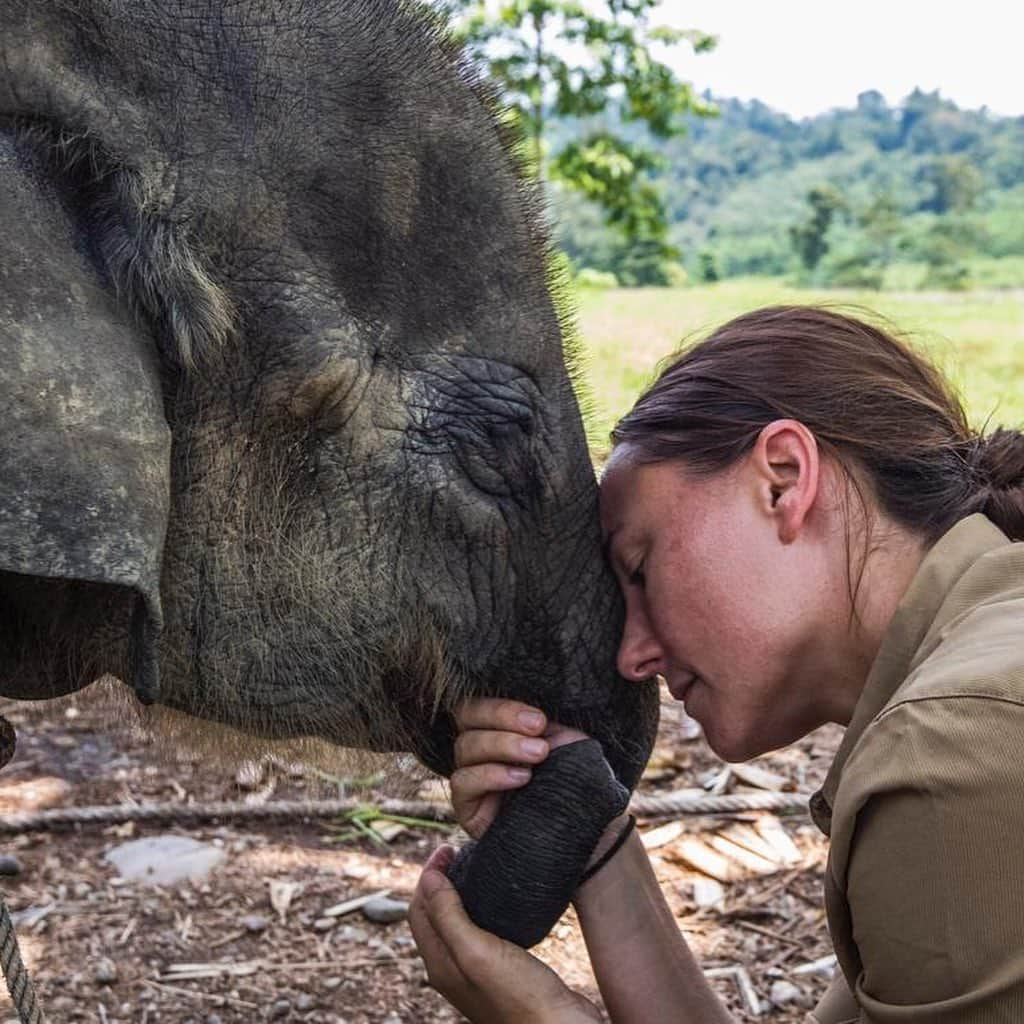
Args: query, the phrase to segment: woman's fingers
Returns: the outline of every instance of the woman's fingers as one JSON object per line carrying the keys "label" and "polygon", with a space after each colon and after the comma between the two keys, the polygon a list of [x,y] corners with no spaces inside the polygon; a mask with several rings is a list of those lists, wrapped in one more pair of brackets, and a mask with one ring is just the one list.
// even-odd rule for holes
{"label": "woman's fingers", "polygon": [[545,738],[526,736],[519,733],[493,730],[472,729],[460,733],[455,742],[455,762],[458,768],[489,763],[504,763],[512,765],[533,764],[543,760],[549,752],[549,745]]}
{"label": "woman's fingers", "polygon": [[501,792],[525,786],[531,775],[529,768],[496,764],[484,764],[456,770],[451,777],[451,799],[456,819],[467,833],[474,838],[480,838],[495,819],[501,806]]}
{"label": "woman's fingers", "polygon": [[542,762],[555,747],[587,738],[581,731],[550,721],[537,709],[513,700],[500,698],[473,698],[463,702],[456,711],[456,722],[459,730],[454,747],[456,770],[451,777],[452,802],[458,822],[473,838],[480,838],[494,821],[500,809],[502,793],[526,785],[532,776],[531,767]]}
{"label": "woman's fingers", "polygon": [[410,905],[408,919],[413,936],[426,967],[430,984],[440,992],[446,993],[466,985],[467,980],[452,957],[446,945],[435,929],[427,911],[427,893],[423,884],[427,872],[443,874],[454,853],[451,847],[441,847],[432,854],[425,867],[424,872]]}
{"label": "woman's fingers", "polygon": [[552,970],[524,951],[475,926],[466,913],[456,890],[443,873],[455,852],[443,847],[432,856],[422,875],[410,907],[409,920],[417,945],[426,965],[429,982],[466,1016],[478,1024],[521,1024],[525,1021],[555,1020],[598,1021],[602,1019],[594,1006],[568,989]]}
{"label": "woman's fingers", "polygon": [[414,902],[419,899],[423,919],[430,931],[440,944],[455,973],[452,977],[473,984],[480,984],[494,971],[507,943],[474,925],[465,910],[457,891],[451,882],[441,871],[425,869],[421,877]]}
{"label": "woman's fingers", "polygon": [[538,709],[514,700],[502,698],[471,698],[462,702],[455,714],[455,720],[460,732],[475,729],[493,730],[520,733],[537,736],[543,732],[547,724],[546,716]]}
{"label": "woman's fingers", "polygon": [[571,743],[590,738],[587,734],[578,729],[555,722],[550,722],[544,732],[543,737],[551,749]]}

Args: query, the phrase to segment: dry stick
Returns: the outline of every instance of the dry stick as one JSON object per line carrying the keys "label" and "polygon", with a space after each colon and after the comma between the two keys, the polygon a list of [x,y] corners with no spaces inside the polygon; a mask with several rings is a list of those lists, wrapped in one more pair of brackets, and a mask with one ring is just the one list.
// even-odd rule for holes
{"label": "dry stick", "polygon": [[221,1005],[225,1003],[250,1009],[259,1010],[259,1004],[252,1003],[239,998],[226,995],[216,995],[192,990],[178,986],[155,982],[148,979],[143,979],[143,985],[171,994],[184,995],[202,1000],[215,1002]]}
{"label": "dry stick", "polygon": [[734,918],[731,923],[748,930],[782,943],[802,948],[804,944],[779,932],[763,927],[741,919]]}

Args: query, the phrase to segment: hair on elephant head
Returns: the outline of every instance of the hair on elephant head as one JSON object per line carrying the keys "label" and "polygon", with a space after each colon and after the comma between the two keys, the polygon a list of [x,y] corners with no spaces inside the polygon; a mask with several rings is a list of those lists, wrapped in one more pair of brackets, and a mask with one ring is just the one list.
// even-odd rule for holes
{"label": "hair on elephant head", "polygon": [[620,781],[634,785],[652,742],[657,709],[653,688],[626,684],[613,669],[621,612],[614,582],[601,560],[596,495],[535,201],[498,126],[494,105],[425,11],[395,0],[261,2],[0,0],[0,328],[5,429],[0,437],[0,694],[31,699],[71,691],[108,672],[130,683],[141,700],[263,738],[314,737],[339,746],[412,751],[435,771],[452,769],[451,706],[465,693],[508,695],[532,702],[598,737]]}

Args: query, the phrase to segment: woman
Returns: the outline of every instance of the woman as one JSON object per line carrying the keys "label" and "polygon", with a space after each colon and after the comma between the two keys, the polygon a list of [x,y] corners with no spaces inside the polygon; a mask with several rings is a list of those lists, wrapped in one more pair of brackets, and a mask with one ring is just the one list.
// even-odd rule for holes
{"label": "woman", "polygon": [[[675,360],[618,425],[601,489],[602,529],[627,604],[618,670],[637,682],[660,674],[722,758],[739,761],[792,742],[827,721],[848,727],[834,763],[810,810],[831,840],[824,897],[841,972],[812,1021],[986,1022],[1024,1020],[1024,597],[1024,536],[1024,436],[1012,430],[976,435],[940,374],[906,346],[876,327],[821,308],[762,309],[732,321]],[[574,900],[605,1005],[615,1022],[717,1022],[731,1019],[702,976],[657,885],[639,838],[622,818],[609,825]],[[442,847],[425,868],[412,908],[412,926],[433,984],[475,1022],[599,1021],[598,1011],[536,959],[471,925],[443,872],[452,850]],[[476,699],[462,708],[452,802],[469,833],[481,835],[497,812],[501,791],[521,786],[552,746],[579,737],[510,702]]]}

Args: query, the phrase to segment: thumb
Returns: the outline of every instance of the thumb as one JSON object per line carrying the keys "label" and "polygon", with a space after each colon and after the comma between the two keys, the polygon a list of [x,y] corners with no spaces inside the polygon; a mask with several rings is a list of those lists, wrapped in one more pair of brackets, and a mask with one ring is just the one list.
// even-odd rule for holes
{"label": "thumb", "polygon": [[457,963],[467,954],[479,949],[481,943],[498,942],[493,936],[474,925],[464,908],[459,894],[450,880],[441,872],[428,867],[424,870],[420,884],[425,914],[437,934],[451,952]]}
{"label": "thumb", "polygon": [[424,866],[424,871],[428,870],[442,873],[446,875],[449,868],[455,859],[456,851],[452,845],[448,844],[442,844],[435,849],[430,855]]}

